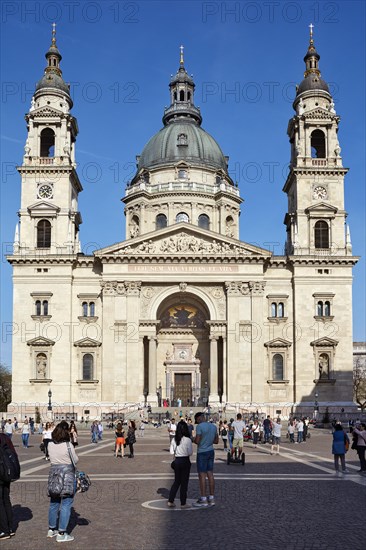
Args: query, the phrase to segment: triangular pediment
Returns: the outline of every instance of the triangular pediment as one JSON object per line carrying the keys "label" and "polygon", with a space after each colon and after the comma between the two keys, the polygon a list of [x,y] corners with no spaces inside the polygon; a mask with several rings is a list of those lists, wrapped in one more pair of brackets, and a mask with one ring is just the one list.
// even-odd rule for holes
{"label": "triangular pediment", "polygon": [[61,209],[60,208],[54,205],[45,201],[41,201],[28,206],[28,211],[39,211],[52,210],[57,212]]}
{"label": "triangular pediment", "polygon": [[322,212],[328,212],[334,214],[339,210],[335,207],[329,204],[322,202],[315,204],[305,209],[305,213],[317,212],[321,211]]}
{"label": "triangular pediment", "polygon": [[272,340],[265,343],[264,344],[265,347],[274,348],[287,348],[291,346],[292,344],[291,342],[285,339],[281,338],[276,338]]}
{"label": "triangular pediment", "polygon": [[39,118],[52,118],[57,117],[59,118],[64,116],[64,114],[62,111],[49,106],[45,106],[33,110],[30,114],[31,116]]}
{"label": "triangular pediment", "polygon": [[174,255],[185,256],[200,256],[200,257],[216,255],[220,257],[229,256],[245,256],[269,258],[273,254],[269,251],[245,242],[235,239],[182,222],[169,227],[146,234],[121,242],[99,250],[95,251],[94,255],[98,257],[109,256],[133,256],[137,255],[164,256]]}
{"label": "triangular pediment", "polygon": [[305,119],[316,120],[331,120],[337,117],[336,113],[332,113],[328,110],[320,107],[318,107],[314,109],[305,113],[303,113],[303,115]]}
{"label": "triangular pediment", "polygon": [[27,345],[35,347],[44,347],[53,346],[55,343],[55,341],[49,339],[44,337],[37,337],[27,341]]}
{"label": "triangular pediment", "polygon": [[324,338],[320,338],[311,342],[310,345],[314,347],[325,347],[329,348],[330,347],[334,347],[338,345],[338,341],[328,337],[322,337]]}
{"label": "triangular pediment", "polygon": [[74,346],[79,347],[97,347],[101,346],[101,342],[95,340],[88,337],[86,337],[84,338],[79,340],[75,342],[74,341]]}

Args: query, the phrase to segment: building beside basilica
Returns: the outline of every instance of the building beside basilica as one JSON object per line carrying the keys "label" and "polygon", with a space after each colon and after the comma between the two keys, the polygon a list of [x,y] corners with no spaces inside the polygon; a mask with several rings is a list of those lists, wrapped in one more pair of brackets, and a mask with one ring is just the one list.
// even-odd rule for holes
{"label": "building beside basilica", "polygon": [[24,341],[19,330],[13,339],[13,404],[22,402],[29,412],[46,401],[47,391],[52,388],[53,401],[81,416],[97,403],[105,414],[127,403],[146,402],[157,405],[158,397],[171,400],[181,399],[184,406],[208,402],[212,405],[235,404],[264,411],[287,410],[292,407],[312,412],[315,402],[330,409],[352,409],[352,267],[357,261],[352,252],[344,202],[344,168],[337,136],[339,119],[327,83],[320,76],[318,55],[312,36],[304,59],[306,67],[304,78],[298,87],[288,128],[291,156],[289,173],[283,191],[288,195],[288,210],[284,217],[287,236],[284,255],[280,256],[239,240],[240,191],[228,175],[228,162],[215,139],[202,128],[202,115],[194,102],[195,83],[186,71],[182,52],[179,67],[169,84],[170,106],[164,110],[163,128],[150,139],[137,160],[136,174],[125,190],[126,240],[85,255],[80,252],[79,230],[82,219],[78,207],[78,194],[83,190],[76,171],[78,124],[71,111],[73,104],[60,68],[61,59],[54,30],[44,75],[38,83],[26,118],[28,135],[22,164],[18,168],[22,182],[21,202],[13,252],[8,258],[14,273],[14,323],[32,328],[37,336]]}

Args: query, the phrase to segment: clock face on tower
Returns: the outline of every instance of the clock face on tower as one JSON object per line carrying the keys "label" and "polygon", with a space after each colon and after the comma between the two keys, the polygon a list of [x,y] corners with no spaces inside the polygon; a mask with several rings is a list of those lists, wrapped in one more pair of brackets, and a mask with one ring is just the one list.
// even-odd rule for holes
{"label": "clock face on tower", "polygon": [[38,198],[47,199],[49,199],[53,197],[53,190],[51,186],[47,184],[42,184],[38,189]]}
{"label": "clock face on tower", "polygon": [[324,187],[320,186],[318,186],[314,188],[313,193],[313,198],[316,199],[326,199],[327,197],[327,191]]}

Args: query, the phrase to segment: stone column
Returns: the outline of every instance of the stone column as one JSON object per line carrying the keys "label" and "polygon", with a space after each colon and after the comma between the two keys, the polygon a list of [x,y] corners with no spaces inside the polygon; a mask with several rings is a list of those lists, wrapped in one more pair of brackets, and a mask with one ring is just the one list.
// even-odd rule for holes
{"label": "stone column", "polygon": [[210,387],[209,404],[219,403],[218,388],[218,349],[217,345],[218,339],[216,335],[210,335]]}
{"label": "stone column", "polygon": [[[252,351],[251,372],[252,387],[251,390],[251,402],[255,404],[264,402],[264,391],[266,379],[265,373],[263,347],[263,338],[253,338],[252,334],[251,353]],[[251,319],[255,326],[260,326],[263,318],[263,305],[265,282],[261,281],[250,281],[249,284],[251,292],[251,306],[252,314]]]}
{"label": "stone column", "polygon": [[144,335],[140,333],[139,338],[139,360],[138,364],[139,380],[140,390],[139,401],[140,403],[144,403],[145,396],[144,395],[144,361]]}
{"label": "stone column", "polygon": [[156,404],[157,402],[156,387],[157,389],[157,377],[156,354],[156,336],[149,336],[149,390],[148,399],[149,403],[153,403]]}

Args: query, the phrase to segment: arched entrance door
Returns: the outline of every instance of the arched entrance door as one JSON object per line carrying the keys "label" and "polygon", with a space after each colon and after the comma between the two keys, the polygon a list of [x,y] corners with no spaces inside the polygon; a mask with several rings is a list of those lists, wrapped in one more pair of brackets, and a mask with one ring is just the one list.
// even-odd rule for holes
{"label": "arched entrance door", "polygon": [[180,407],[194,406],[203,403],[208,394],[210,354],[209,339],[209,331],[206,323],[209,319],[209,313],[204,303],[195,296],[187,293],[179,293],[171,296],[162,303],[158,310],[158,318],[160,322],[157,333],[158,343],[158,371],[164,381],[163,392],[170,405]]}

